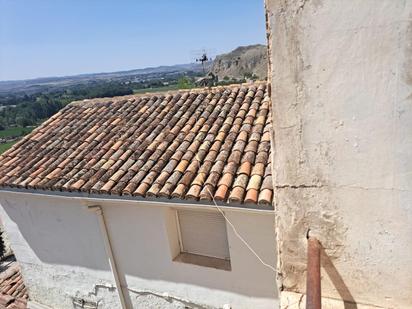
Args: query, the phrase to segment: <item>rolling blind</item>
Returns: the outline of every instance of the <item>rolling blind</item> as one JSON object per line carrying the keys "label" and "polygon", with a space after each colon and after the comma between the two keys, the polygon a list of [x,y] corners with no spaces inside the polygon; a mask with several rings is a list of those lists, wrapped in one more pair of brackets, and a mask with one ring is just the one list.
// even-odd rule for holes
{"label": "rolling blind", "polygon": [[220,213],[214,212],[183,210],[178,210],[177,212],[180,228],[182,251],[183,252],[218,258],[225,259],[230,259],[229,248],[227,237],[226,224],[224,217]]}

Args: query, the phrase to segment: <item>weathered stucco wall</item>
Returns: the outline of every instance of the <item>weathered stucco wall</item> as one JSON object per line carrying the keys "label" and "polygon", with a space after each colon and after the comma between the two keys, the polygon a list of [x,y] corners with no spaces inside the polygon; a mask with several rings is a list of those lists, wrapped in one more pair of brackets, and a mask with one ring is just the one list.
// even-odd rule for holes
{"label": "weathered stucco wall", "polygon": [[345,1],[323,0],[304,1],[266,0],[268,32],[271,61],[270,76],[273,109],[274,149],[273,163],[275,178],[280,282],[285,290],[300,292],[305,291],[306,232],[317,235],[324,246],[322,288],[322,295],[388,307],[403,308],[412,307],[412,72],[412,1],[380,0],[353,0]]}
{"label": "weathered stucco wall", "polygon": [[7,257],[13,255],[13,250],[12,252],[10,241],[8,237],[7,233],[4,229],[2,221],[0,216],[0,231],[1,237],[3,241],[4,249],[4,253],[3,257]]}
{"label": "weathered stucco wall", "polygon": [[[171,208],[163,205],[128,202],[91,200],[0,192],[1,216],[8,232],[16,255],[22,267],[24,277],[31,299],[54,308],[82,308],[73,305],[73,301],[78,303],[82,300],[99,303],[98,308],[120,308],[113,280],[107,260],[100,232],[96,214],[87,210],[87,205],[102,205],[104,212],[114,254],[116,259],[122,285],[130,290],[125,300],[135,308],[200,308],[220,308],[225,304],[230,304],[235,308],[275,308],[278,304],[275,274],[262,265],[236,236],[231,228],[227,227],[231,259],[231,272],[172,261],[172,248],[169,241],[170,230],[173,225],[174,213]],[[274,226],[274,213],[247,213],[227,210],[226,214],[238,231],[267,263],[276,266]],[[161,296],[165,293],[188,301],[180,301]]]}

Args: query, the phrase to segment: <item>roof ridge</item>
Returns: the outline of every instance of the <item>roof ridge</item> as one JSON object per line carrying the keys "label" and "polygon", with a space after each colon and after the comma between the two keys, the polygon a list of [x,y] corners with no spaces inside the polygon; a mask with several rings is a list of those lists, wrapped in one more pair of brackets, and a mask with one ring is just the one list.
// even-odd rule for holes
{"label": "roof ridge", "polygon": [[166,90],[164,91],[148,92],[121,96],[107,97],[78,100],[70,102],[67,106],[77,106],[87,104],[87,106],[92,106],[94,105],[112,103],[121,101],[125,101],[138,98],[158,96],[159,95],[173,95],[185,93],[199,93],[204,92],[208,93],[225,89],[233,89],[237,87],[245,87],[258,86],[267,84],[267,81],[253,81],[255,82],[236,83],[225,85],[221,85],[210,87],[199,87],[187,89]]}

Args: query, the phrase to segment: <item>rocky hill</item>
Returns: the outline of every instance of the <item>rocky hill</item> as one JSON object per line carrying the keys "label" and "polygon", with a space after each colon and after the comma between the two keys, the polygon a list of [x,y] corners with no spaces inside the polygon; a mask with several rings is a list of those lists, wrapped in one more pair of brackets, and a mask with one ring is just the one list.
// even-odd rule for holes
{"label": "rocky hill", "polygon": [[240,79],[254,77],[254,79],[262,80],[267,78],[267,47],[264,45],[257,45],[241,46],[228,53],[217,56],[213,62],[211,69],[212,73],[218,76],[219,80],[230,79]]}

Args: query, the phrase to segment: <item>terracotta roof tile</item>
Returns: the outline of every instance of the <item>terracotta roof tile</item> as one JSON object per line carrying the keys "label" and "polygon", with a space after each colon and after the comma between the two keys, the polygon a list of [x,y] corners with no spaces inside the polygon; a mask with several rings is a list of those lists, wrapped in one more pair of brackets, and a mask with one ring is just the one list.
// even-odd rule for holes
{"label": "terracotta roof tile", "polygon": [[241,164],[239,169],[238,170],[238,174],[244,174],[248,176],[249,176],[251,172],[251,168],[252,164],[251,162],[246,160],[247,161],[245,161]]}
{"label": "terracotta roof tile", "polygon": [[233,186],[234,188],[239,187],[244,188],[244,190],[247,186],[249,179],[248,175],[244,174],[239,174],[241,175],[238,175],[235,181]]}
{"label": "terracotta roof tile", "polygon": [[272,201],[273,193],[273,191],[269,189],[264,189],[260,191],[258,200],[258,204],[261,205],[271,205]]}
{"label": "terracotta roof tile", "polygon": [[236,186],[232,191],[229,197],[229,202],[231,202],[238,203],[243,201],[244,197],[245,188],[244,187]]}
{"label": "terracotta roof tile", "polygon": [[192,185],[189,190],[187,194],[186,193],[186,198],[191,200],[196,199],[199,197],[202,187],[201,185],[192,184]]}
{"label": "terracotta roof tile", "polygon": [[270,138],[271,126],[269,97],[264,83],[189,90],[170,93],[87,100],[70,104],[16,144],[0,157],[0,186],[65,191],[79,191],[87,193],[172,198],[210,201],[214,199],[224,202],[240,204],[244,202],[248,204],[271,205],[273,196],[270,166]]}
{"label": "terracotta roof tile", "polygon": [[28,294],[27,289],[24,284],[22,275],[19,266],[17,262],[13,261],[7,267],[4,271],[0,273],[0,308],[8,308],[23,309],[27,308]]}
{"label": "terracotta roof tile", "polygon": [[258,190],[257,190],[253,188],[248,190],[247,191],[246,196],[244,201],[245,203],[256,204],[258,201]]}
{"label": "terracotta roof tile", "polygon": [[228,191],[228,186],[227,186],[223,184],[221,185],[219,185],[217,190],[214,196],[214,199],[218,201],[222,201],[227,199]]}

